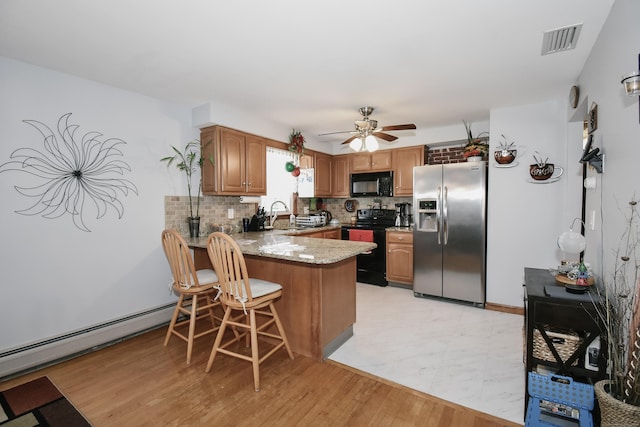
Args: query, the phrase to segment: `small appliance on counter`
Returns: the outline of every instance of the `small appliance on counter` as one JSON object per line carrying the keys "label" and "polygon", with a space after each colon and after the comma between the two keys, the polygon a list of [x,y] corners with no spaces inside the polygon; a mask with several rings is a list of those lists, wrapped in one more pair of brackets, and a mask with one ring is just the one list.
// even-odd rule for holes
{"label": "small appliance on counter", "polygon": [[397,227],[410,227],[412,223],[412,203],[395,203],[395,210],[396,214],[395,225]]}
{"label": "small appliance on counter", "polygon": [[312,214],[310,215],[303,215],[297,216],[295,222],[297,227],[321,227],[326,225],[326,216],[317,214]]}

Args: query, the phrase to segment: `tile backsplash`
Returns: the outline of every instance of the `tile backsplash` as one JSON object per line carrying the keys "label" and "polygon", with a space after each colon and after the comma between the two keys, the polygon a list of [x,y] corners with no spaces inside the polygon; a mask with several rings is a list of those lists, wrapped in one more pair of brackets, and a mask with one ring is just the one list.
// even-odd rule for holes
{"label": "tile backsplash", "polygon": [[[213,224],[228,225],[232,225],[241,228],[242,218],[245,217],[251,218],[256,212],[256,205],[252,203],[244,204],[239,202],[239,196],[205,196],[200,198],[200,230],[202,235],[206,235]],[[188,196],[165,196],[164,204],[165,206],[165,228],[171,228],[179,230],[184,235],[188,235],[189,200]],[[234,209],[233,219],[228,218],[228,209]]]}
{"label": "tile backsplash", "polygon": [[[240,231],[243,217],[251,218],[256,212],[257,205],[252,203],[242,204],[238,196],[205,196],[200,198],[201,235],[207,235],[212,224],[229,225],[237,226]],[[188,196],[165,196],[164,202],[165,210],[165,228],[171,228],[179,230],[184,235],[188,235],[188,226],[187,219],[189,215],[189,209]],[[345,208],[346,199],[328,198],[317,199],[317,201],[322,200],[326,210],[332,213],[332,217],[347,225],[356,212],[350,213]],[[412,197],[381,197],[382,208],[395,209],[395,203],[412,202]],[[362,209],[374,204],[374,198],[354,198],[354,209]],[[303,214],[305,207],[310,208],[310,199],[298,199],[298,213]],[[234,209],[234,219],[228,219],[228,209]],[[281,219],[276,222],[276,225],[288,224],[288,222]],[[311,213],[317,212],[319,209]]]}

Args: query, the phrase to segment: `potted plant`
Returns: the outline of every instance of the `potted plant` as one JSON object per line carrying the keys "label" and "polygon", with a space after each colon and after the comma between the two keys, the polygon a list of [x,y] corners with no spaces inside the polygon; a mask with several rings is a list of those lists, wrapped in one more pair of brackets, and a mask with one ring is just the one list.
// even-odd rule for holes
{"label": "potted plant", "polygon": [[467,121],[463,120],[467,136],[467,142],[463,150],[463,157],[469,161],[478,161],[488,157],[489,145],[487,142],[488,136],[488,132],[483,132],[475,136],[473,136],[471,129],[471,123]]}
{"label": "potted plant", "polygon": [[614,251],[615,261],[611,278],[596,289],[602,298],[602,303],[597,306],[605,340],[608,360],[608,379],[596,383],[595,390],[602,416],[602,426],[622,425],[627,426],[640,426],[640,292],[639,278],[640,260],[636,251],[640,249],[640,227],[638,223],[639,215],[637,208],[637,201],[633,200],[629,203],[631,213],[626,219],[626,226],[617,249]]}
{"label": "potted plant", "polygon": [[[192,192],[194,187],[192,181],[194,173],[203,166],[205,160],[204,155],[204,149],[210,142],[203,145],[197,140],[193,140],[185,145],[184,150],[180,151],[176,146],[171,146],[174,152],[173,156],[168,156],[161,159],[162,162],[166,162],[168,167],[175,162],[177,169],[185,173],[187,179],[187,183],[189,202],[189,229],[191,237],[198,237],[200,220],[199,212],[201,188],[201,174],[197,186],[197,194],[195,198],[195,214],[194,211],[194,199]],[[213,165],[213,157],[210,156],[206,159]]]}

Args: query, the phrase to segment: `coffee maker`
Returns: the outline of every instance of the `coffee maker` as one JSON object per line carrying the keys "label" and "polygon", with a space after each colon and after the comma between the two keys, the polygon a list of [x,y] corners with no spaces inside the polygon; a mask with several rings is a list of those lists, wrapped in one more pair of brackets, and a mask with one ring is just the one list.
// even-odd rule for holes
{"label": "coffee maker", "polygon": [[409,227],[412,222],[412,203],[395,203],[396,221],[396,226],[405,227]]}

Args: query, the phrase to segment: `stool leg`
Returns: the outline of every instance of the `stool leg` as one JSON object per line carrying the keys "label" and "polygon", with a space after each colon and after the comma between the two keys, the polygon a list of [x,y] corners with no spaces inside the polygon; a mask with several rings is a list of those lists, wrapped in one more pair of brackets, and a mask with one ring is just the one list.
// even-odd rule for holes
{"label": "stool leg", "polygon": [[294,357],[287,339],[282,325],[274,305],[273,303],[270,303],[269,306],[276,324],[278,331],[284,343],[287,352],[289,356],[293,361]]}
{"label": "stool leg", "polygon": [[188,344],[187,353],[187,365],[189,365],[191,361],[191,357],[196,325],[198,297],[197,295],[193,295],[192,298],[189,325],[188,339],[187,344]]}
{"label": "stool leg", "polygon": [[174,330],[176,322],[180,312],[180,308],[182,305],[184,296],[181,294],[176,305],[169,325],[167,333],[165,337],[164,346],[168,346],[167,345],[172,334]]}
{"label": "stool leg", "polygon": [[225,314],[222,321],[215,340],[205,371],[206,373],[210,372],[213,363],[224,334],[227,325],[227,321],[231,313],[231,307],[226,307]]}
{"label": "stool leg", "polygon": [[260,392],[259,366],[259,357],[258,346],[257,329],[255,311],[254,309],[251,309],[249,315],[250,319],[251,347],[252,359],[254,382],[255,390]]}

